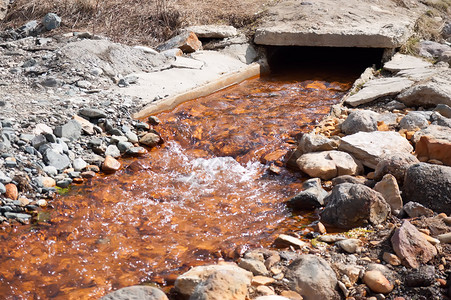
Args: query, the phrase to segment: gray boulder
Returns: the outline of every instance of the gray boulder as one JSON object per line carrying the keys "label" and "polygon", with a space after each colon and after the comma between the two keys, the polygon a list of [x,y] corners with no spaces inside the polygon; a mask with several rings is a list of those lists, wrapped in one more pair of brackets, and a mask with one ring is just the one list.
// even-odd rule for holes
{"label": "gray boulder", "polygon": [[69,158],[64,154],[62,154],[57,151],[53,149],[47,149],[44,154],[44,159],[47,165],[55,167],[57,170],[61,171],[65,169],[70,166],[71,162]]}
{"label": "gray boulder", "polygon": [[229,272],[218,271],[211,274],[203,281],[197,285],[193,293],[189,299],[192,300],[245,300],[246,298],[249,283],[248,280],[238,276],[238,278]]}
{"label": "gray boulder", "polygon": [[296,210],[309,210],[314,209],[320,207],[324,205],[324,199],[328,193],[322,188],[321,184],[321,180],[318,178],[313,178],[305,181],[302,186],[303,190],[294,197],[289,200],[288,201],[287,205],[292,208]]}
{"label": "gray boulder", "polygon": [[4,19],[5,18],[7,13],[8,7],[10,1],[8,0],[0,0],[0,21]]}
{"label": "gray boulder", "polygon": [[427,58],[431,58],[438,59],[442,57],[443,53],[447,51],[451,51],[451,47],[447,45],[438,43],[433,41],[421,41],[419,44],[419,54]]}
{"label": "gray boulder", "polygon": [[428,120],[424,114],[416,112],[409,112],[406,116],[402,118],[399,124],[399,125],[401,129],[412,130],[419,128],[421,129],[426,127],[429,125]]}
{"label": "gray boulder", "polygon": [[379,98],[398,94],[404,90],[410,87],[414,82],[406,78],[395,77],[386,78],[376,79],[370,81],[365,84],[362,89],[355,94],[351,96],[344,101],[348,104],[354,107],[363,104],[371,102]]}
{"label": "gray boulder", "polygon": [[370,224],[376,225],[381,223],[386,220],[390,213],[390,207],[381,194],[364,185],[348,183],[344,183],[335,186],[332,190],[331,194],[325,199],[326,205],[325,209],[320,214],[321,218],[321,222],[335,227],[347,229],[363,226]]}
{"label": "gray boulder", "polygon": [[87,164],[84,160],[80,158],[76,158],[73,162],[73,166],[75,171],[82,171],[87,165]]}
{"label": "gray boulder", "polygon": [[342,132],[348,135],[353,134],[359,132],[369,132],[377,130],[377,126],[378,114],[375,112],[367,110],[356,110],[351,112],[344,122],[341,124],[341,128]]}
{"label": "gray boulder", "polygon": [[[246,287],[246,294],[247,292],[247,287],[251,285],[252,273],[245,270],[235,265],[229,264],[231,265],[217,265],[199,266],[194,268],[179,276],[175,282],[174,287],[175,291],[182,296],[187,298],[195,293],[199,293],[196,289],[198,285],[202,283],[202,287],[198,289],[206,290],[203,287],[207,286],[206,282],[209,277],[215,273],[224,274],[229,274],[228,278],[234,278],[241,284],[235,292],[238,295],[243,288],[243,286]],[[217,276],[214,276],[211,280],[216,281]],[[244,299],[245,295],[241,298],[241,296],[236,299]],[[233,294],[233,289],[230,290]]]}
{"label": "gray boulder", "polygon": [[384,65],[384,69],[393,72],[397,72],[405,70],[416,69],[426,68],[432,66],[432,64],[420,58],[415,57],[413,56],[405,55],[398,53],[393,56],[391,60]]}
{"label": "gray boulder", "polygon": [[449,106],[451,105],[451,82],[436,82],[432,80],[426,83],[415,85],[398,95],[398,100],[402,101],[406,106],[417,107],[434,107],[439,104],[445,104]]}
{"label": "gray boulder", "polygon": [[176,48],[180,48],[184,53],[189,53],[194,52],[202,48],[202,43],[199,41],[197,36],[192,32],[186,31],[174,37],[162,44],[157,47],[156,50],[163,51]]}
{"label": "gray boulder", "polygon": [[59,27],[61,23],[61,18],[57,15],[53,13],[49,13],[45,15],[42,21],[42,23],[46,30],[50,31]]}
{"label": "gray boulder", "polygon": [[338,151],[332,150],[334,151],[328,151],[309,153],[304,154],[299,157],[296,162],[300,169],[302,171],[312,177],[318,177],[324,180],[328,180],[340,175],[355,175],[360,173],[363,169],[361,163],[353,158],[351,155],[345,152]]}
{"label": "gray boulder", "polygon": [[431,125],[421,130],[416,132],[413,137],[413,142],[416,143],[419,141],[422,136],[426,136],[431,137],[435,139],[444,140],[451,142],[451,128],[445,126],[435,125]]}
{"label": "gray boulder", "polygon": [[445,166],[435,165],[424,163],[418,163],[409,167],[405,175],[402,198],[404,203],[411,202],[409,201],[417,202],[431,209],[436,212],[441,213],[451,214],[451,167]]}
{"label": "gray boulder", "polygon": [[126,287],[115,291],[99,299],[102,300],[130,300],[134,299],[138,300],[168,300],[168,299],[164,292],[163,292],[157,288],[148,286],[129,286],[131,287]]}
{"label": "gray boulder", "polygon": [[80,115],[84,117],[97,119],[100,118],[106,118],[107,116],[107,114],[103,111],[99,109],[91,108],[82,108],[79,112]]}
{"label": "gray boulder", "polygon": [[373,132],[361,132],[346,136],[341,139],[339,150],[349,153],[364,165],[373,169],[375,169],[378,163],[387,157],[393,156],[398,153],[410,153],[414,150],[409,141],[396,132],[384,131],[377,131]]}
{"label": "gray boulder", "polygon": [[398,184],[395,177],[391,174],[387,174],[374,186],[374,190],[378,192],[383,196],[386,201],[390,206],[392,214],[398,215],[401,209],[403,204],[401,195]]}
{"label": "gray boulder", "polygon": [[109,145],[106,150],[105,152],[105,156],[111,156],[115,158],[117,158],[121,156],[121,152],[120,151],[116,145]]}
{"label": "gray boulder", "polygon": [[249,259],[243,258],[239,260],[238,265],[240,267],[246,270],[251,272],[256,276],[260,275],[262,276],[266,276],[268,275],[268,271],[266,267],[263,262],[255,259]]}
{"label": "gray boulder", "polygon": [[327,300],[341,299],[336,289],[338,283],[335,272],[325,260],[319,257],[312,255],[302,255],[301,257],[290,264],[287,271],[286,276],[289,281],[290,288],[298,293],[306,300],[314,300],[318,299]]}
{"label": "gray boulder", "polygon": [[431,124],[433,125],[437,125],[446,127],[451,128],[451,118],[447,117],[444,117],[442,114],[438,113],[433,113],[431,116]]}
{"label": "gray boulder", "polygon": [[0,152],[4,152],[8,151],[11,147],[11,143],[6,135],[0,132]]}
{"label": "gray boulder", "polygon": [[403,210],[410,218],[415,218],[423,216],[432,217],[434,214],[432,210],[428,208],[424,207],[424,206],[417,202],[416,202],[411,201],[404,205]]}
{"label": "gray boulder", "polygon": [[54,131],[54,134],[58,137],[62,138],[66,138],[72,141],[74,141],[78,139],[81,135],[82,127],[80,123],[75,120],[71,120],[64,125],[56,127]]}
{"label": "gray boulder", "polygon": [[303,135],[299,143],[298,149],[300,150],[302,154],[306,153],[324,151],[334,150],[338,148],[338,143],[339,141],[328,138],[322,135],[318,135],[313,133],[308,133]]}
{"label": "gray boulder", "polygon": [[357,177],[349,175],[341,175],[343,176],[334,177],[336,178],[332,179],[332,184],[333,186],[344,183],[365,184],[366,180],[364,177]]}

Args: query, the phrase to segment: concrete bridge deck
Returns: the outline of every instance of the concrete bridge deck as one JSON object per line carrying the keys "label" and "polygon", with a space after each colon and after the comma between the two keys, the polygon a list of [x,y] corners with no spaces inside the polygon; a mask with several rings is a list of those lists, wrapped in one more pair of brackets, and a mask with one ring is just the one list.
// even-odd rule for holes
{"label": "concrete bridge deck", "polygon": [[307,1],[283,0],[268,9],[268,16],[264,18],[260,26],[256,31],[254,40],[256,44],[280,46],[302,46],[347,47],[390,48],[397,48],[407,41],[412,34],[414,25],[422,10],[422,5],[414,1],[410,2],[411,7],[408,8],[404,5],[395,4],[403,1],[385,0],[348,0],[344,1],[330,0],[313,0]]}

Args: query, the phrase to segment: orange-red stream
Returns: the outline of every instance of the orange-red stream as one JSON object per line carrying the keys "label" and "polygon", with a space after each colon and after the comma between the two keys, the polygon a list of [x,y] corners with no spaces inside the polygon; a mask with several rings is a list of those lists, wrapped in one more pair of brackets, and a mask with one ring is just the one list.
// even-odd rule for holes
{"label": "orange-red stream", "polygon": [[52,202],[54,208],[45,211],[51,215],[48,221],[37,222],[31,225],[4,227],[0,234],[0,294],[2,299],[96,299],[108,292],[122,287],[160,280],[182,272],[190,266],[210,262],[220,257],[230,257],[236,247],[252,247],[269,246],[277,234],[294,230],[315,220],[315,215],[293,216],[283,202],[299,192],[302,179],[299,173],[293,173],[282,167],[279,175],[267,171],[271,164],[280,165],[290,150],[294,149],[296,137],[328,113],[331,105],[338,102],[354,78],[307,80],[299,76],[257,78],[204,98],[194,100],[181,105],[171,112],[158,114],[161,124],[155,127],[165,142],[141,159],[122,159],[123,169],[113,175],[97,177],[79,186],[72,187],[68,194],[59,197]]}

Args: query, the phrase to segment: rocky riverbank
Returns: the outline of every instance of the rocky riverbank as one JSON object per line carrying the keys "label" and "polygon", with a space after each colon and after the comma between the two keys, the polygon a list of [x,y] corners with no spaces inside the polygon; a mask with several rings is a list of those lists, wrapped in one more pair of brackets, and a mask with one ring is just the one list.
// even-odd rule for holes
{"label": "rocky riverbank", "polygon": [[[177,278],[169,298],[194,299],[444,299],[451,297],[449,279],[450,272],[451,132],[451,85],[449,31],[448,25],[443,28],[443,43],[422,42],[420,52],[426,59],[397,54],[380,70],[368,69],[341,105],[332,108],[331,115],[317,126],[314,131],[302,137],[297,150],[287,162],[313,178],[304,183],[305,189],[287,203],[294,210],[317,209],[322,219],[313,227],[279,236],[272,249],[253,249],[243,252],[237,251],[235,262],[219,261],[217,265],[196,267]],[[169,46],[160,53],[146,47],[134,48],[114,43],[86,32],[44,37],[29,36],[40,28],[38,22],[3,34],[0,46],[2,80],[1,85],[0,191],[2,204],[0,208],[2,224],[28,223],[39,206],[49,206],[57,190],[93,177],[98,172],[113,172],[121,166],[115,158],[125,155],[138,156],[162,141],[152,127],[158,123],[157,118],[149,118],[147,123],[134,120],[129,116],[145,103],[143,99],[122,94],[108,87],[134,85],[138,80],[132,73],[147,71],[152,72],[174,68],[194,69],[200,66],[193,61],[175,58],[183,53],[198,50],[198,44],[194,35],[185,36],[181,44]],[[141,286],[122,289],[104,297],[104,299],[167,299],[167,295],[154,287]],[[224,38],[212,47],[227,47],[233,44],[249,46],[240,37]],[[248,63],[247,57],[240,54],[237,59]]]}
{"label": "rocky riverbank", "polygon": [[[380,71],[368,69],[342,104],[332,108],[332,113],[313,132],[302,136],[297,150],[291,159],[301,170],[313,178],[304,183],[304,190],[287,202],[294,210],[319,209],[321,218],[314,228],[279,236],[272,249],[253,249],[241,254],[235,264],[222,262],[217,265],[197,267],[178,277],[171,296],[186,299],[395,299],[447,299],[450,295],[449,279],[451,254],[450,239],[451,163],[450,139],[451,70],[446,62],[431,63],[423,59],[397,54]],[[328,233],[326,228],[333,228],[341,233]],[[118,299],[113,293],[105,299]],[[163,296],[150,299],[167,299]]]}
{"label": "rocky riverbank", "polygon": [[[360,299],[447,299],[451,296],[449,280],[451,255],[450,239],[451,135],[451,72],[446,56],[429,49],[430,45],[448,49],[446,44],[421,43],[423,53],[438,60],[435,64],[425,59],[397,54],[380,70],[368,69],[356,83],[342,105],[333,106],[329,117],[322,121],[313,132],[303,135],[297,149],[288,162],[313,178],[304,182],[304,190],[286,203],[295,211],[317,209],[321,218],[313,227],[279,236],[271,249],[252,249],[239,254],[234,263],[221,261],[214,265],[196,267],[177,278],[169,297],[176,299]],[[103,299],[122,299],[133,294],[148,299],[167,299],[166,295],[151,287],[133,287],[118,290]]]}

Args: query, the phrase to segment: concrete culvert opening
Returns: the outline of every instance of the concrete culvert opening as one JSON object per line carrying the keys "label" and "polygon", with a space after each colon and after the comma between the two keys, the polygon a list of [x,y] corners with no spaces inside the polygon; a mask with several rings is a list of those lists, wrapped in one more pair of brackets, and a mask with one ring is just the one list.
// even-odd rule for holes
{"label": "concrete culvert opening", "polygon": [[357,48],[351,47],[347,48],[331,47],[311,47],[289,46],[266,46],[267,58],[271,73],[278,74],[288,72],[302,72],[313,76],[318,73],[324,74],[324,72],[332,72],[340,70],[339,72],[348,71],[354,74],[358,72],[359,76],[367,67],[372,67],[381,68],[384,49],[378,48]]}

